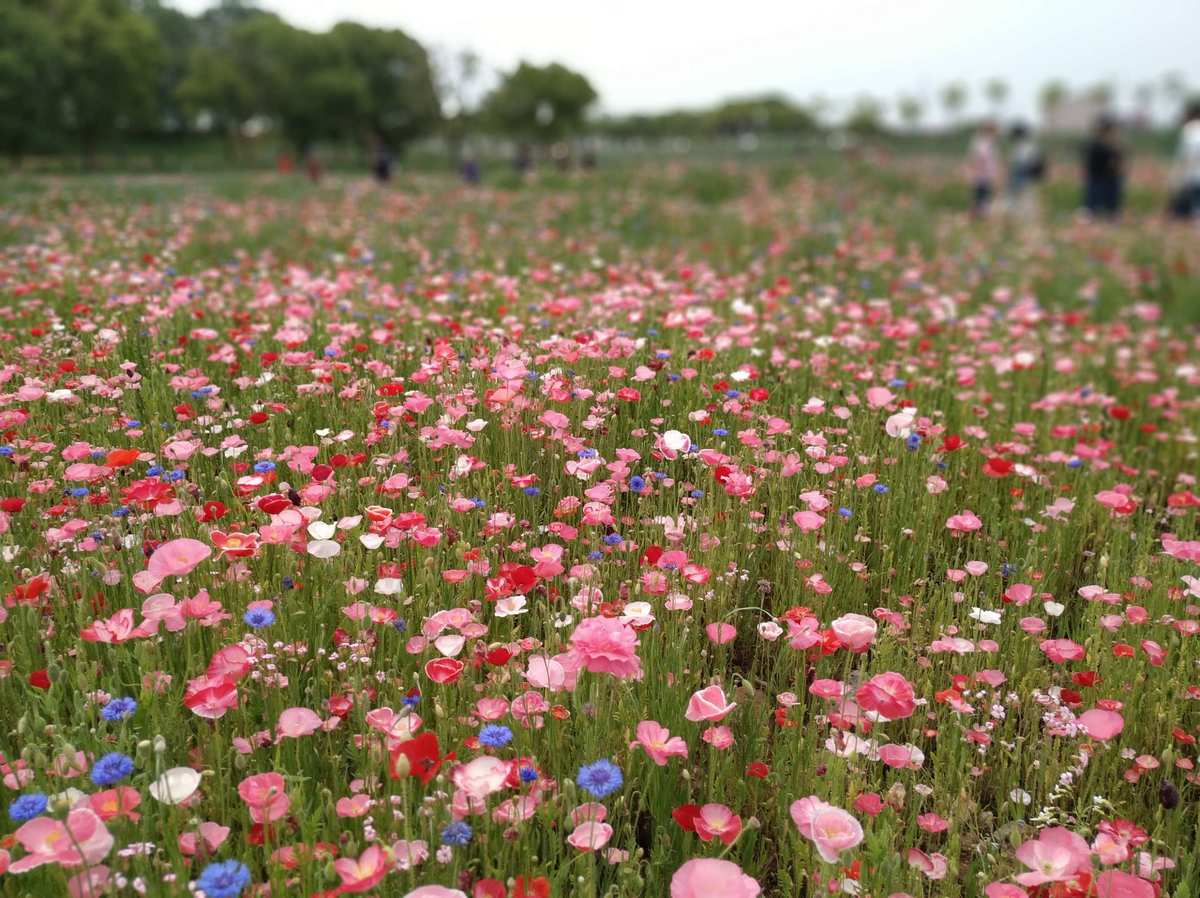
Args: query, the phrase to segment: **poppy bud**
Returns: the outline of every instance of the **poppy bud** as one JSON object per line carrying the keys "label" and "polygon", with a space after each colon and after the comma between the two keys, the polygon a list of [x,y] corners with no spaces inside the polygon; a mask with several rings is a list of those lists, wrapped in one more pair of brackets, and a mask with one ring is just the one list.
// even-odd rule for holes
{"label": "poppy bud", "polygon": [[1160,785],[1158,795],[1161,806],[1167,810],[1173,810],[1180,804],[1180,794],[1175,785],[1168,780],[1164,779]]}

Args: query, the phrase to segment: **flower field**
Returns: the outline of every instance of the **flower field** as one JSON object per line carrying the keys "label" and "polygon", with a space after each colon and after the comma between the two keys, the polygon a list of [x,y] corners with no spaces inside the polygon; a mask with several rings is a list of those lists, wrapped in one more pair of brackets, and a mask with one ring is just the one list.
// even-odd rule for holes
{"label": "flower field", "polygon": [[501,190],[412,177],[386,192],[352,179],[311,188],[272,177],[8,186],[0,219],[0,726],[0,896],[406,896],[410,898],[741,898],[820,895],[1152,898],[1200,896],[1200,640],[1200,243],[1148,217],[1105,228],[1058,216],[1047,226],[971,221],[943,201],[937,166],[885,177],[831,162],[827,168],[641,169]]}

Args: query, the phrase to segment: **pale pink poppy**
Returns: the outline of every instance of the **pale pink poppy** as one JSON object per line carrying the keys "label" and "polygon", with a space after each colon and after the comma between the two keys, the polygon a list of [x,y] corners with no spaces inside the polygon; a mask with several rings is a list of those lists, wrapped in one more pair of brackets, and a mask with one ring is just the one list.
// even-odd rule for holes
{"label": "pale pink poppy", "polygon": [[1019,874],[1016,878],[1019,883],[1026,886],[1033,886],[1070,880],[1079,873],[1091,870],[1090,850],[1085,840],[1077,834],[1063,827],[1054,827],[1042,830],[1037,839],[1026,841],[1016,851],[1016,858],[1030,868],[1031,872]]}
{"label": "pale pink poppy", "polygon": [[1124,721],[1121,715],[1114,711],[1095,708],[1082,713],[1077,720],[1078,725],[1092,738],[1101,741],[1106,741],[1116,736],[1123,730]]}
{"label": "pale pink poppy", "polygon": [[955,534],[964,534],[977,531],[983,527],[981,519],[968,509],[947,518],[945,527]]}
{"label": "pale pink poppy", "polygon": [[469,898],[466,894],[459,890],[447,888],[439,885],[423,885],[405,894],[402,898]]}
{"label": "pale pink poppy", "polygon": [[864,615],[855,613],[848,613],[832,621],[831,628],[840,645],[853,653],[861,653],[866,651],[873,643],[876,637],[878,626],[873,619]]}
{"label": "pale pink poppy", "polygon": [[864,835],[861,825],[852,815],[842,809],[824,802],[814,795],[793,802],[789,811],[802,836],[813,841],[818,853],[825,862],[836,863],[842,853],[853,848],[862,842]]}
{"label": "pale pink poppy", "polygon": [[691,441],[688,435],[676,430],[669,430],[658,436],[655,442],[655,448],[665,459],[674,460],[681,454],[686,454],[691,446]]}
{"label": "pale pink poppy", "polygon": [[872,711],[889,720],[903,719],[912,715],[916,707],[915,694],[912,686],[901,674],[894,672],[886,672],[872,677],[857,690],[855,697],[859,706],[867,711]]}
{"label": "pale pink poppy", "polygon": [[454,785],[472,798],[481,800],[503,788],[510,772],[510,764],[495,757],[485,755],[474,759],[468,763],[458,765],[452,770],[451,778]]}
{"label": "pale pink poppy", "polygon": [[714,684],[696,692],[690,697],[685,715],[686,719],[693,722],[708,721],[719,721],[723,719],[736,707],[736,703],[729,703],[721,686]]}
{"label": "pale pink poppy", "polygon": [[686,862],[673,874],[670,886],[670,898],[757,898],[761,893],[761,888],[757,881],[745,874],[737,864],[722,859],[696,858]]}
{"label": "pale pink poppy", "polygon": [[656,721],[648,720],[639,723],[636,730],[637,741],[631,745],[639,745],[657,766],[665,766],[671,756],[688,757],[688,746],[681,737],[671,735],[669,731]]}
{"label": "pale pink poppy", "polygon": [[321,728],[322,722],[321,717],[308,708],[300,707],[292,707],[282,712],[277,725],[277,737],[282,738],[297,738],[309,735]]}
{"label": "pale pink poppy", "polygon": [[211,556],[213,549],[207,544],[196,539],[182,538],[169,541],[159,546],[150,557],[146,569],[160,581],[169,576],[184,577],[203,561]]}
{"label": "pale pink poppy", "polygon": [[581,823],[567,836],[566,841],[575,848],[584,851],[599,850],[607,844],[613,835],[613,827],[607,823],[595,821],[586,821]]}
{"label": "pale pink poppy", "polygon": [[583,668],[591,672],[607,673],[622,679],[640,679],[642,674],[640,660],[637,654],[638,644],[637,634],[631,627],[616,619],[599,616],[582,619],[572,634],[570,654],[576,657]]}
{"label": "pale pink poppy", "polygon": [[64,867],[96,864],[106,856],[113,846],[114,839],[99,816],[89,808],[77,808],[69,812],[65,822],[44,816],[37,817],[23,824],[13,835],[28,853],[9,866],[9,872],[16,874],[23,873],[49,863],[56,863]]}
{"label": "pale pink poppy", "polygon": [[110,877],[110,872],[108,867],[104,865],[90,867],[70,878],[67,884],[68,895],[72,898],[94,898],[105,893]]}
{"label": "pale pink poppy", "polygon": [[736,638],[737,633],[736,629],[733,625],[726,623],[711,623],[706,626],[706,634],[712,642],[719,645],[728,643]]}
{"label": "pale pink poppy", "polygon": [[944,855],[937,853],[931,855],[912,847],[907,853],[907,860],[910,865],[919,870],[930,880],[941,880],[948,874],[948,860]]}
{"label": "pale pink poppy", "polygon": [[1157,893],[1153,884],[1137,876],[1118,870],[1107,870],[1098,875],[1095,880],[1096,898],[1155,898]]}

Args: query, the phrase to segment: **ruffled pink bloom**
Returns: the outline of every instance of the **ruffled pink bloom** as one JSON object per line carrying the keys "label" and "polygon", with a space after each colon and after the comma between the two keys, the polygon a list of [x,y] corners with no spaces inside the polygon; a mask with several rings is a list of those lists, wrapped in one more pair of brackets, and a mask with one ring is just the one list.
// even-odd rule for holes
{"label": "ruffled pink bloom", "polygon": [[420,886],[404,895],[403,898],[469,898],[466,894],[459,890],[447,888],[439,885],[426,885]]}
{"label": "ruffled pink bloom", "polygon": [[815,795],[794,801],[790,807],[789,812],[801,835],[812,841],[822,859],[834,864],[842,853],[855,847],[863,841],[863,830],[858,821],[846,811],[824,802]]}
{"label": "ruffled pink bloom", "polygon": [[946,521],[946,526],[952,533],[959,534],[964,534],[973,532],[981,529],[983,525],[981,519],[968,509],[957,514],[949,516]]}
{"label": "ruffled pink bloom", "polygon": [[1114,711],[1095,708],[1082,713],[1077,720],[1078,725],[1092,738],[1101,741],[1106,741],[1116,736],[1123,730],[1124,721],[1121,715]]}
{"label": "ruffled pink bloom", "polygon": [[481,756],[465,764],[458,765],[452,770],[451,779],[456,788],[460,789],[472,799],[482,800],[505,787],[510,770],[510,763],[491,756]]}
{"label": "ruffled pink bloom", "polygon": [[757,898],[761,893],[761,888],[757,881],[745,874],[736,863],[719,859],[697,858],[685,862],[673,875],[670,886],[670,898]]}
{"label": "ruffled pink bloom", "polygon": [[685,715],[686,719],[693,722],[708,721],[719,721],[725,718],[736,707],[736,703],[728,703],[722,687],[714,684],[696,692],[690,697]]}
{"label": "ruffled pink bloom", "polygon": [[640,679],[642,673],[640,660],[637,654],[638,640],[636,633],[631,627],[617,619],[599,616],[582,619],[571,636],[571,654],[577,658],[584,669],[597,673],[607,673],[622,679]]}
{"label": "ruffled pink bloom", "polygon": [[639,745],[656,765],[665,766],[671,756],[688,757],[688,746],[681,737],[671,735],[669,731],[656,721],[648,720],[639,723],[636,730],[637,741],[631,745]]}
{"label": "ruffled pink bloom", "polygon": [[736,840],[742,829],[742,819],[724,804],[713,803],[703,805],[694,820],[696,834],[703,840],[708,841],[714,838],[718,838],[726,845],[730,845]]}
{"label": "ruffled pink bloom", "polygon": [[737,633],[736,629],[733,625],[726,623],[710,623],[705,627],[707,637],[714,643],[719,645],[727,643],[736,638]]}

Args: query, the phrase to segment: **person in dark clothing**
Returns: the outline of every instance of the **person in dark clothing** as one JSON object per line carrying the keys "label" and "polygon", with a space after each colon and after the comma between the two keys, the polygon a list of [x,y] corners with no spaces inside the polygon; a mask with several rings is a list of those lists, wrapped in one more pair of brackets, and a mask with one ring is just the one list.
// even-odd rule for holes
{"label": "person in dark clothing", "polygon": [[382,184],[390,180],[393,162],[393,158],[390,150],[387,145],[382,139],[377,137],[374,142],[372,166],[372,171],[376,181]]}
{"label": "person in dark clothing", "polygon": [[1089,213],[1099,218],[1115,218],[1121,212],[1124,196],[1124,154],[1118,140],[1116,120],[1107,114],[1098,119],[1092,136],[1085,146],[1083,155],[1084,183],[1083,204]]}

